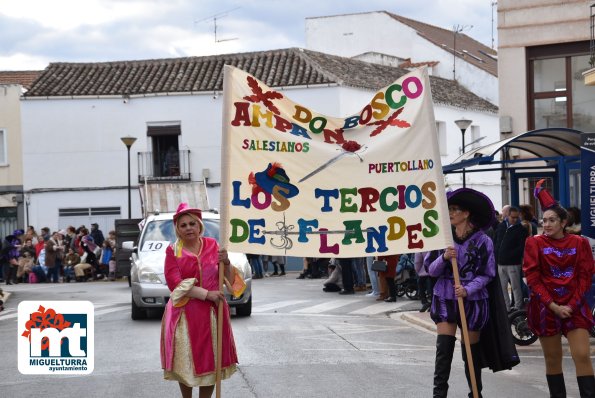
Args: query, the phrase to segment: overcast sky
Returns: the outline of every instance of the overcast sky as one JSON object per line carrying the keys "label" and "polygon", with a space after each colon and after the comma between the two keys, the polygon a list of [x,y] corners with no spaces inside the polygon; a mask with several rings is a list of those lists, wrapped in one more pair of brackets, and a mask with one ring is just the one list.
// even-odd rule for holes
{"label": "overcast sky", "polygon": [[[48,0],[0,0],[0,70],[42,70],[51,62],[93,62],[195,56],[276,49],[292,47],[305,47],[305,18],[372,11],[386,11],[451,30],[454,25],[471,25],[465,33],[488,46],[492,45],[492,0],[339,0],[333,1],[313,0]],[[215,18],[217,29],[217,43],[214,34]],[[494,36],[497,24],[494,20]]]}

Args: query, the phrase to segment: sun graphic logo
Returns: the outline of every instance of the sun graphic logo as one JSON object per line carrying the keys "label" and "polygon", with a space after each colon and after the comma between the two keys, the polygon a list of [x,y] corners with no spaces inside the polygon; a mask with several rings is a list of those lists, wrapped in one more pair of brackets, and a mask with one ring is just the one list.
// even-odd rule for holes
{"label": "sun graphic logo", "polygon": [[22,301],[18,307],[18,370],[23,374],[90,374],[94,367],[94,308],[92,303],[88,301]]}

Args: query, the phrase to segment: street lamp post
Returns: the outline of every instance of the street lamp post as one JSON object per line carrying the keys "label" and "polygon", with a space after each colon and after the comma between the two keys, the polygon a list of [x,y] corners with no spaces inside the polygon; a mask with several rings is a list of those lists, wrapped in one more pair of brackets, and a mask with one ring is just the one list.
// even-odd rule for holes
{"label": "street lamp post", "polygon": [[[463,119],[455,120],[456,125],[458,126],[461,131],[462,135],[462,154],[466,153],[465,152],[465,132],[472,123],[472,120],[467,120],[469,119],[461,118]],[[463,168],[462,176],[463,182],[463,188],[466,188],[466,178],[465,169]]]}
{"label": "street lamp post", "polygon": [[130,160],[130,149],[136,140],[136,137],[128,136],[124,137],[121,137],[121,141],[123,142],[127,149],[127,153],[128,175],[128,219],[131,219],[131,183]]}

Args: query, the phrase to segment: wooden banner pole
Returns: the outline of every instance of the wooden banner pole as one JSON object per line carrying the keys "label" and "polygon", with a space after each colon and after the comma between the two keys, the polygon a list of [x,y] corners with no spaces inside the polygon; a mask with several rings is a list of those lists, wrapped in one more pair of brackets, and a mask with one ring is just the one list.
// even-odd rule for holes
{"label": "wooden banner pole", "polygon": [[[222,350],[222,339],[223,317],[223,300],[219,300],[218,306],[217,319],[217,329],[216,368],[216,398],[221,398],[221,386]],[[222,261],[219,264],[219,276],[218,274],[219,279],[218,283],[219,291],[223,291],[223,287],[224,271],[225,266]]]}
{"label": "wooden banner pole", "polygon": [[[467,356],[467,364],[471,381],[472,391],[474,398],[480,398],[478,393],[473,360],[470,344],[466,317],[463,299],[462,297],[457,297],[459,312],[461,320],[461,331],[462,331],[465,349]],[[460,286],[460,279],[456,257],[453,257],[451,260],[453,271],[455,286]]]}
{"label": "wooden banner pole", "polygon": [[[232,97],[231,77],[232,67],[226,65],[224,68],[223,91],[222,139],[221,148],[221,180],[220,203],[230,203],[230,154],[229,149],[230,141],[229,122],[231,121]],[[220,300],[218,305],[217,320],[217,342],[216,365],[216,398],[221,398],[221,389],[222,345],[223,313],[223,307],[224,303]],[[220,248],[227,249],[229,215],[227,206],[222,206],[220,220]],[[219,264],[219,280],[218,287],[219,291],[223,291],[225,265],[221,261]]]}

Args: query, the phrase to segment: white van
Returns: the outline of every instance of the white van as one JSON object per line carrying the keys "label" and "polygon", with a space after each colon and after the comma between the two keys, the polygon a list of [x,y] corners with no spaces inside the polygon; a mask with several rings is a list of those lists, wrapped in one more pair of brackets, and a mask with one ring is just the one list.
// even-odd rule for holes
{"label": "white van", "polygon": [[[165,251],[168,246],[176,240],[173,222],[173,213],[157,213],[147,217],[144,222],[137,247],[133,247],[134,242],[123,242],[122,247],[132,249],[131,262],[131,274],[130,278],[132,291],[131,316],[133,320],[142,319],[146,317],[148,309],[163,309],[170,297],[170,292],[165,280],[164,271]],[[245,281],[246,288],[242,296],[238,298],[231,296],[224,287],[227,301],[230,307],[235,308],[237,316],[250,316],[252,303],[251,279],[252,280],[251,268],[245,255],[241,253],[228,253],[231,263],[239,270]],[[202,220],[205,227],[204,236],[219,239],[219,214],[211,211],[202,211]]]}

